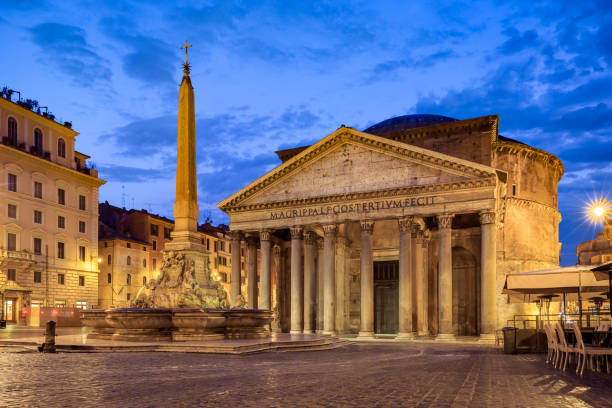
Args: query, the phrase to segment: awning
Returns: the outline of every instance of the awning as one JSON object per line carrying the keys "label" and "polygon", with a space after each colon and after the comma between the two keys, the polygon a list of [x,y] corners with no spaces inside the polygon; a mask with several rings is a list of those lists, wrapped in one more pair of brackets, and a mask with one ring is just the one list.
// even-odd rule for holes
{"label": "awning", "polygon": [[611,272],[612,274],[612,262],[609,262],[593,268],[592,270],[595,276],[596,280],[600,281],[603,280],[608,280],[610,275]]}
{"label": "awning", "polygon": [[[597,296],[608,289],[607,282],[602,282],[598,280],[593,272],[595,266],[591,265],[576,265],[574,266],[512,274],[507,274],[503,293],[510,295],[511,299],[515,301],[529,302],[535,300],[539,295],[562,294],[566,293],[566,300],[576,300],[580,291],[581,298],[586,300],[590,297]],[[563,301],[560,295],[558,298],[553,298],[553,301]]]}

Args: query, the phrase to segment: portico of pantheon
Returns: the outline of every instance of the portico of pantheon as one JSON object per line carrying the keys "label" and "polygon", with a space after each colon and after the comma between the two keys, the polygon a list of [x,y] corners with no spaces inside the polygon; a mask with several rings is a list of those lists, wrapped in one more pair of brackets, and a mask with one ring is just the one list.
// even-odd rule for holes
{"label": "portico of pantheon", "polygon": [[[559,266],[557,184],[565,171],[560,160],[551,154],[498,134],[498,115],[459,120],[437,115],[406,115],[383,121],[361,132],[344,125],[313,145],[276,152],[283,163],[217,205],[229,215],[232,238],[231,303],[236,304],[244,296],[250,308],[274,309],[277,313],[276,329],[293,333],[356,334],[362,337],[387,335],[408,339],[423,335],[446,339],[458,336],[477,336],[489,342],[509,318],[526,311],[522,304],[509,304],[502,290],[506,274]],[[245,240],[247,249],[246,293],[241,293],[240,242]]]}

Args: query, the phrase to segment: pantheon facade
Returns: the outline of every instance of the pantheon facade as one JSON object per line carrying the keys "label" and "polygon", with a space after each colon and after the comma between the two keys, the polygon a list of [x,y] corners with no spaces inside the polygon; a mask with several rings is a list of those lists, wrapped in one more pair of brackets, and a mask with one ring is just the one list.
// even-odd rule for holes
{"label": "pantheon facade", "polygon": [[[509,303],[502,291],[506,274],[558,266],[560,249],[558,238],[558,183],[565,171],[560,160],[552,154],[498,134],[498,115],[459,120],[435,115],[407,115],[386,120],[361,131],[343,126],[314,144],[276,152],[283,163],[217,205],[229,215],[232,245],[231,300],[234,305],[244,297],[251,308],[273,309],[277,312],[276,329],[293,333],[356,334],[363,337],[394,336],[398,338],[476,336],[487,341],[516,314],[527,313],[526,306]],[[241,292],[240,242],[247,241],[246,288]]]}

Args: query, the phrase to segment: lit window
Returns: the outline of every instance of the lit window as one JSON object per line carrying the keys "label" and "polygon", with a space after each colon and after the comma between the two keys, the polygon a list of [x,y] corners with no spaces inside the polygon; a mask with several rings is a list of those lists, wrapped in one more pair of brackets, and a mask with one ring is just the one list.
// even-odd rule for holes
{"label": "lit window", "polygon": [[87,308],[87,302],[85,301],[77,301],[76,304],[76,308],[79,309],[86,310]]}

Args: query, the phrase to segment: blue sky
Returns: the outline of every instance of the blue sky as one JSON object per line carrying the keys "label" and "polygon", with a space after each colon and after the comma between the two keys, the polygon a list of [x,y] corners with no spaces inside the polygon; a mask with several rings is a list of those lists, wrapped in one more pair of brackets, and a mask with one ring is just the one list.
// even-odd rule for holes
{"label": "blue sky", "polygon": [[585,222],[582,212],[586,199],[609,192],[612,185],[611,143],[612,115],[612,2],[595,0],[546,2],[532,1],[407,2],[401,1],[310,2],[285,0],[249,2],[80,1],[0,0],[0,83],[21,91],[23,97],[36,99],[80,132],[76,149],[90,155],[107,184],[100,190],[100,198],[121,206],[124,190],[127,204],[169,216],[173,214],[177,95],[184,53],[178,48],[188,39],[192,45],[190,59],[196,99],[199,195],[202,222],[207,215],[219,223],[228,221],[214,204],[280,163],[273,151],[312,143],[344,124],[361,129],[389,117],[411,113],[436,113],[462,119],[499,113],[501,134],[549,151],[563,159],[566,170],[560,189],[562,264],[575,264],[575,245],[594,236],[598,228]]}

